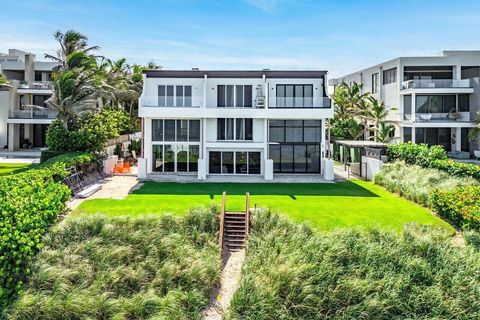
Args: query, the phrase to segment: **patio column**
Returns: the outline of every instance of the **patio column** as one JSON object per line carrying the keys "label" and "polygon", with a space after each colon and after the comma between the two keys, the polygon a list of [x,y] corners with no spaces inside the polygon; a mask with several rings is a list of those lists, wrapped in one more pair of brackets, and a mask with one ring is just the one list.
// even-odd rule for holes
{"label": "patio column", "polygon": [[413,91],[412,94],[412,99],[411,97],[412,103],[411,109],[412,122],[416,121],[415,120],[416,114],[416,95]]}
{"label": "patio column", "polygon": [[152,119],[150,118],[145,118],[144,121],[144,158],[147,159],[146,164],[147,170],[145,171],[149,174],[152,173]]}
{"label": "patio column", "polygon": [[8,125],[9,129],[8,136],[8,149],[9,151],[13,151],[19,148],[19,138],[18,133],[19,135],[19,129],[17,124],[11,123],[9,124]]}
{"label": "patio column", "polygon": [[456,142],[454,146],[452,146],[452,150],[455,151],[461,151],[462,141],[461,128],[459,127],[457,128],[451,128],[452,134],[453,135],[455,136],[455,142]]}
{"label": "patio column", "polygon": [[412,143],[416,143],[416,131],[414,126],[412,124],[411,131],[411,135]]}

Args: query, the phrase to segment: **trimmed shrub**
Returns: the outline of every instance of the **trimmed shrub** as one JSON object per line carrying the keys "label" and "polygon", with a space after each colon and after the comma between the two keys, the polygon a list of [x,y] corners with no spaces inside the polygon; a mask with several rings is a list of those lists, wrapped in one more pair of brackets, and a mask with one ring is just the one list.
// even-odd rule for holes
{"label": "trimmed shrub", "polygon": [[467,186],[448,191],[442,190],[434,190],[432,196],[432,206],[438,213],[452,221],[463,229],[469,229],[480,230],[480,186]]}
{"label": "trimmed shrub", "polygon": [[240,285],[231,302],[228,319],[310,319],[480,319],[480,313],[480,253],[470,246],[454,247],[444,230],[418,225],[408,226],[402,234],[378,230],[353,230],[341,229],[324,235],[303,225],[296,225],[280,217],[264,213],[253,217],[254,224],[249,239]]}
{"label": "trimmed shrub", "polygon": [[31,267],[32,271],[24,291],[6,313],[6,319],[200,319],[201,310],[208,304],[210,291],[220,278],[221,262],[218,252],[218,232],[219,224],[217,210],[197,209],[180,218],[171,216],[130,218],[126,217],[108,218],[97,215],[67,219],[61,227],[46,236],[46,246],[38,255]]}
{"label": "trimmed shrub", "polygon": [[128,132],[130,128],[130,120],[129,116],[125,111],[118,109],[105,109],[99,113],[89,113],[78,117],[75,122],[69,130],[65,129],[62,122],[57,119],[48,127],[46,138],[47,144],[50,150],[57,151],[74,151],[97,152],[102,152],[108,140],[118,138],[120,134]]}
{"label": "trimmed shrub", "polygon": [[444,190],[453,190],[458,187],[473,185],[479,185],[478,181],[472,178],[459,178],[442,171],[434,169],[426,168],[416,165],[408,165],[402,161],[396,161],[396,162],[384,164],[383,168],[375,177],[375,183],[382,186],[391,192],[397,193],[407,199],[428,207],[432,207],[431,201],[432,193],[435,189]]}
{"label": "trimmed shrub", "polygon": [[407,143],[389,145],[387,151],[388,159],[390,162],[398,160],[404,161],[408,164],[414,164],[428,168],[433,168],[447,172],[452,175],[463,177],[471,177],[476,179],[480,179],[480,166],[472,164],[463,163],[448,159],[445,151],[442,146],[434,145],[429,147],[424,144],[414,144],[409,142]]}
{"label": "trimmed shrub", "polygon": [[60,151],[48,150],[45,150],[41,151],[40,163],[44,163],[46,161],[51,158],[56,157],[63,154],[68,153],[67,151]]}
{"label": "trimmed shrub", "polygon": [[66,167],[87,161],[91,156],[75,154],[75,155],[64,155],[49,159],[41,165],[27,171],[13,175],[0,177],[0,307],[6,303],[21,290],[26,275],[30,274],[29,264],[39,249],[43,247],[43,236],[50,225],[56,221],[59,214],[65,210],[65,203],[70,197],[70,189],[61,182],[67,175]]}

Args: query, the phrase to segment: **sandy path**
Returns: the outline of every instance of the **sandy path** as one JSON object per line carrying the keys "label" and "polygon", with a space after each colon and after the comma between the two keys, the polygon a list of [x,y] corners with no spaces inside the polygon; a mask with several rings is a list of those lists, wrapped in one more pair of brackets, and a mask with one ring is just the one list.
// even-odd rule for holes
{"label": "sandy path", "polygon": [[222,314],[227,310],[234,293],[239,284],[242,266],[245,258],[245,248],[236,252],[225,252],[225,255],[223,259],[224,266],[221,277],[219,287],[214,292],[210,303],[206,310],[203,313],[203,320],[222,320]]}

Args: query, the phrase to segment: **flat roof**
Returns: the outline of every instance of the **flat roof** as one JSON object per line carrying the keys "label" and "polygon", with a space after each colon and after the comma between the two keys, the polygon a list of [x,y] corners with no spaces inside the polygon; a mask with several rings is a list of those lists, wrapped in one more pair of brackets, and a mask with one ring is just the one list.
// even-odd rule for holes
{"label": "flat roof", "polygon": [[293,70],[238,70],[144,70],[143,73],[146,74],[147,78],[204,78],[205,74],[209,78],[260,78],[264,75],[268,78],[324,78],[328,71],[312,70],[295,71]]}
{"label": "flat roof", "polygon": [[373,148],[377,147],[378,148],[382,148],[387,147],[388,144],[386,143],[377,142],[373,141],[365,140],[336,140],[335,143],[351,147],[369,147]]}

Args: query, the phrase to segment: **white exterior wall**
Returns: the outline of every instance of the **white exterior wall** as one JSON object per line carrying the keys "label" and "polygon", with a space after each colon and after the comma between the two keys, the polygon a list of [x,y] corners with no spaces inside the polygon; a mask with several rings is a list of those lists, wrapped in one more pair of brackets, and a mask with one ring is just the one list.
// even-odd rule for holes
{"label": "white exterior wall", "polygon": [[[461,144],[457,128],[469,128],[474,127],[473,122],[463,120],[468,117],[468,113],[462,115],[461,121],[456,121],[448,120],[445,115],[445,121],[436,120],[435,122],[421,121],[416,120],[410,121],[406,121],[404,115],[404,94],[412,95],[412,112],[414,115],[414,103],[416,94],[460,94],[465,93],[470,94],[470,117],[472,120],[480,109],[478,78],[470,79],[471,87],[467,88],[425,88],[403,89],[402,84],[404,77],[403,71],[405,66],[413,67],[418,66],[452,66],[453,80],[461,80],[461,66],[480,67],[480,51],[443,51],[442,55],[427,57],[402,57],[391,60],[333,80],[332,83],[338,83],[342,81],[349,83],[354,82],[361,83],[365,86],[363,92],[372,92],[372,74],[378,72],[380,77],[379,82],[379,93],[372,95],[376,98],[383,101],[387,107],[399,109],[390,112],[385,120],[392,122],[396,127],[395,135],[401,142],[403,139],[403,129],[406,127],[412,128],[412,136],[415,137],[415,128],[451,128],[453,137],[454,133],[456,142],[451,145],[452,150],[458,150]],[[397,81],[394,83],[383,85],[383,71],[397,67]],[[434,117],[440,118],[438,114],[431,114]]]}
{"label": "white exterior wall", "polygon": [[[198,179],[203,180],[205,173],[208,174],[209,162],[208,151],[246,151],[259,152],[261,159],[261,174],[266,180],[271,179],[273,167],[268,157],[268,119],[317,119],[322,120],[333,117],[333,110],[329,108],[319,108],[323,102],[323,79],[259,78],[149,78],[144,74],[144,89],[139,101],[139,116],[144,118],[144,158],[142,162],[146,167],[146,175],[161,174],[152,171],[152,119],[201,119],[200,158],[198,164]],[[276,97],[276,84],[313,84],[313,96],[316,108],[268,108],[268,96]],[[217,118],[252,118],[252,141],[217,141]],[[221,108],[217,107],[217,85],[252,85],[252,107],[245,108],[237,107]],[[158,107],[158,85],[187,85],[192,86],[192,107]],[[256,108],[255,102],[257,95],[256,87],[262,85],[263,94],[266,98],[265,108]],[[325,152],[325,121],[322,121],[322,129],[321,158]],[[267,167],[269,172],[264,171]],[[272,99],[272,103],[276,100]]]}

